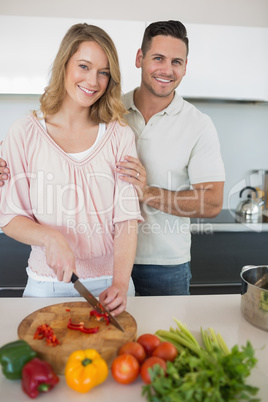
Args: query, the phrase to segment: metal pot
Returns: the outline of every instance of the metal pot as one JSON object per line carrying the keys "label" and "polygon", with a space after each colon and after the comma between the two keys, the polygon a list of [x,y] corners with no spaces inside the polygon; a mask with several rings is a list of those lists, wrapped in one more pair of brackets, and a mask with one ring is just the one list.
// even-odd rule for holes
{"label": "metal pot", "polygon": [[[236,220],[241,223],[258,223],[262,222],[262,210],[263,200],[258,200],[258,191],[253,187],[247,186],[241,190],[239,195],[241,199],[244,191],[249,190],[252,192],[248,195],[246,200],[242,200],[239,204],[236,211]],[[255,199],[252,198],[252,193],[255,193]]]}
{"label": "metal pot", "polygon": [[242,279],[241,300],[241,310],[242,314],[247,321],[254,326],[258,328],[263,330],[268,331],[268,266],[244,266],[241,271],[240,275]]}

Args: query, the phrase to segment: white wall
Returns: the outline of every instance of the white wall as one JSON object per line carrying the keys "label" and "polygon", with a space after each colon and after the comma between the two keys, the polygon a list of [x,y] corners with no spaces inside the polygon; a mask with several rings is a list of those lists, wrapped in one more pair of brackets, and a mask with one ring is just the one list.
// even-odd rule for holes
{"label": "white wall", "polygon": [[[129,3],[124,0],[104,0],[99,3],[94,0],[46,0],[46,4],[32,0],[12,0],[6,1],[0,0],[0,15],[56,17],[81,18],[81,22],[85,19],[103,19],[142,20],[178,19],[185,23],[192,23],[268,27],[268,0],[167,0],[162,4],[156,4],[155,0],[139,0]],[[253,169],[268,169],[268,103],[254,104],[195,102],[196,106],[211,117],[218,131],[226,170],[226,180],[224,202],[224,208],[228,208],[229,202],[234,209],[239,201],[237,191],[228,201],[228,198],[238,183],[248,185],[252,184],[250,180],[250,174]],[[0,119],[1,125],[0,138],[4,138],[9,126],[13,121],[38,105],[38,96],[13,96],[1,95],[0,100]],[[252,74],[254,74],[254,64],[258,62],[258,55],[254,55],[254,49],[249,49],[248,63],[252,63]]]}
{"label": "white wall", "polygon": [[[226,179],[223,208],[228,209],[229,205],[234,210],[239,202],[239,191],[246,186],[257,186],[256,176],[252,174],[252,170],[263,169],[268,170],[268,103],[245,104],[233,103],[225,103],[193,102],[199,109],[211,117],[217,129],[221,145],[221,149],[226,173]],[[243,199],[247,195],[243,193]]]}

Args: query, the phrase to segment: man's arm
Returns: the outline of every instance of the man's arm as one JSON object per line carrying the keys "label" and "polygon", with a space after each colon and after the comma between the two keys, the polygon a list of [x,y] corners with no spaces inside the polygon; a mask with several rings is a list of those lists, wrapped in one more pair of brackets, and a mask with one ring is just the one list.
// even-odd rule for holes
{"label": "man's arm", "polygon": [[144,167],[138,159],[131,157],[125,157],[126,161],[118,163],[118,168],[117,170],[121,179],[130,183],[136,187],[140,201],[154,208],[173,215],[180,216],[198,218],[196,217],[211,218],[216,217],[221,210],[223,201],[223,194],[224,182],[210,182],[200,183],[193,185],[193,190],[179,191],[172,191],[156,187],[147,186],[146,172]]}
{"label": "man's arm", "polygon": [[205,218],[212,218],[218,215],[222,207],[224,182],[206,182],[193,185],[193,190],[179,191],[171,191],[160,188],[147,186],[144,191],[142,202],[154,208],[173,215],[184,217],[189,217],[196,218],[200,217]]}

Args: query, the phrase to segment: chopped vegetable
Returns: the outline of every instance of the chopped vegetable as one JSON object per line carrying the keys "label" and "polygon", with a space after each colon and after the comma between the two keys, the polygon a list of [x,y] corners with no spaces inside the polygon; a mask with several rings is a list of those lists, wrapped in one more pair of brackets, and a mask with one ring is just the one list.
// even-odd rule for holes
{"label": "chopped vegetable", "polygon": [[52,368],[48,362],[40,360],[39,358],[35,358],[29,362],[23,367],[22,374],[22,388],[25,393],[32,398],[36,398],[40,392],[47,392],[51,390],[59,381],[59,377],[55,374]]}
{"label": "chopped vegetable", "polygon": [[97,321],[101,321],[99,320],[104,319],[106,321],[106,325],[108,325],[110,322],[109,316],[108,316],[107,312],[103,313],[99,313],[97,310],[93,310],[91,311],[90,312],[90,317],[94,316],[97,320]]}
{"label": "chopped vegetable", "polygon": [[34,339],[37,339],[41,340],[45,338],[46,340],[46,344],[54,347],[60,344],[56,336],[53,331],[53,330],[50,326],[46,324],[41,324],[43,325],[38,326],[36,331],[34,335]]}
{"label": "chopped vegetable", "polygon": [[100,384],[105,381],[108,375],[109,370],[106,362],[99,354],[96,350],[92,349],[88,349],[84,350],[80,350],[73,352],[69,357],[65,369],[65,375],[66,381],[69,387],[76,391],[83,393],[88,392],[92,388]]}
{"label": "chopped vegetable", "polygon": [[156,334],[161,340],[172,342],[179,352],[178,357],[172,362],[167,362],[167,368],[166,375],[161,371],[159,367],[153,367],[150,371],[152,383],[143,387],[143,395],[145,395],[148,401],[159,402],[180,401],[184,402],[191,401],[211,401],[220,402],[241,400],[254,401],[260,401],[252,396],[257,394],[258,388],[245,383],[245,379],[250,375],[251,369],[256,365],[257,360],[254,356],[254,351],[249,341],[240,350],[237,344],[230,351],[220,334],[216,334],[212,328],[205,330],[201,329],[201,333],[204,345],[204,347],[201,346],[187,327],[180,322],[176,320],[177,328],[170,328],[170,331],[157,330]]}
{"label": "chopped vegetable", "polygon": [[5,345],[0,348],[0,362],[2,366],[2,371],[5,376],[9,379],[20,379],[22,374],[22,369],[24,365],[35,357],[36,357],[36,352],[31,349],[30,345],[26,341],[22,340],[19,340],[12,342]]}
{"label": "chopped vegetable", "polygon": [[68,322],[68,323],[67,327],[72,330],[78,330],[84,333],[90,334],[97,333],[99,331],[99,327],[89,328],[87,328],[85,327],[83,322],[81,322],[77,324],[73,323],[70,318]]}

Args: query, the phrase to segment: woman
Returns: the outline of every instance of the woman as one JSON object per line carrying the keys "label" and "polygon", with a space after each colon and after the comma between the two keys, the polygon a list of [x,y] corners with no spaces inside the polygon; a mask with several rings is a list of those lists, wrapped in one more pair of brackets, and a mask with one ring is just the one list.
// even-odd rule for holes
{"label": "woman", "polygon": [[127,294],[134,295],[134,287],[130,277],[136,249],[137,220],[142,220],[137,197],[134,187],[118,179],[116,173],[116,163],[126,155],[136,155],[134,134],[124,121],[123,116],[126,111],[120,99],[121,95],[120,75],[117,52],[111,39],[100,27],[84,24],[77,24],[71,27],[63,39],[53,65],[49,84],[40,100],[40,109],[13,124],[3,145],[2,155],[9,165],[12,179],[1,189],[0,226],[7,235],[32,247],[27,269],[28,281],[23,296],[42,296],[46,297],[77,296],[70,279],[73,271],[114,315],[121,313],[126,307]]}

